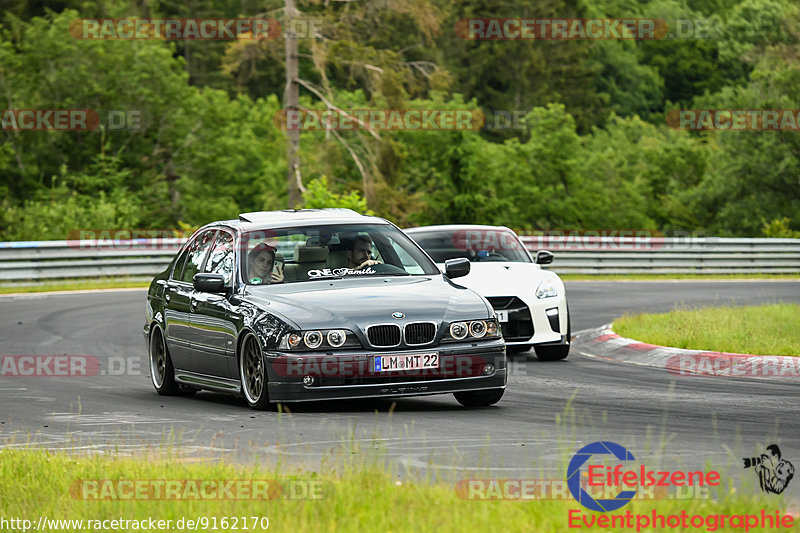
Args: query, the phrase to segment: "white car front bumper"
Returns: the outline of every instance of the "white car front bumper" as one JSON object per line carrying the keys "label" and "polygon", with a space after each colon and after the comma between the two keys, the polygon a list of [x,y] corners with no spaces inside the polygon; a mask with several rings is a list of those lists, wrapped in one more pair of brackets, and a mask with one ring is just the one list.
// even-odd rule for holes
{"label": "white car front bumper", "polygon": [[530,298],[524,298],[509,296],[486,296],[497,312],[504,338],[508,346],[532,345],[537,344],[559,344],[568,343],[569,321],[566,300],[563,295],[549,298],[537,299],[534,295]]}

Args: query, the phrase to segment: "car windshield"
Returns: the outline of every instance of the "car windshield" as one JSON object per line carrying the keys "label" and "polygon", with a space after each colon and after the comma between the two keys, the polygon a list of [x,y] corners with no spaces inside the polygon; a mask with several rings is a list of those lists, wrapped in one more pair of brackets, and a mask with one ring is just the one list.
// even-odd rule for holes
{"label": "car windshield", "polygon": [[531,259],[525,250],[524,246],[513,232],[506,229],[491,228],[487,229],[418,230],[413,230],[408,233],[431,257],[437,263],[444,263],[447,259],[466,258],[473,262],[513,262],[530,263]]}
{"label": "car windshield", "polygon": [[289,283],[328,279],[385,276],[432,275],[440,273],[438,269],[414,244],[405,234],[391,225],[367,224],[346,225],[319,225],[251,231],[243,234],[243,249],[241,269],[246,283],[253,285],[277,283]]}

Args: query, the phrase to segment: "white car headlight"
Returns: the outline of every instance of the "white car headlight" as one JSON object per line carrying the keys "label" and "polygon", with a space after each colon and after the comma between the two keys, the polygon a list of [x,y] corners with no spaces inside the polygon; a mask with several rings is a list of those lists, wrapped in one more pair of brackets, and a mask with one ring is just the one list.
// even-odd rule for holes
{"label": "white car headlight", "polygon": [[536,297],[540,299],[558,296],[558,289],[555,280],[549,278],[541,281],[535,292]]}

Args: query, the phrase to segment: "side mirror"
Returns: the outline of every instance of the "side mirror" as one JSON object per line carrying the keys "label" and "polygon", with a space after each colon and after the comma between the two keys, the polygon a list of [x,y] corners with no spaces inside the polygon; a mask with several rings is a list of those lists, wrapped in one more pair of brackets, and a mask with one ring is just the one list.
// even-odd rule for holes
{"label": "side mirror", "polygon": [[225,281],[224,276],[220,274],[198,273],[193,278],[193,285],[194,289],[201,292],[216,293],[221,293],[225,292]]}
{"label": "side mirror", "polygon": [[453,259],[449,259],[445,261],[445,274],[451,279],[461,277],[469,274],[471,267],[470,261],[465,258],[457,258]]}
{"label": "side mirror", "polygon": [[545,250],[537,251],[535,262],[540,265],[549,264],[553,262],[554,256],[551,252]]}

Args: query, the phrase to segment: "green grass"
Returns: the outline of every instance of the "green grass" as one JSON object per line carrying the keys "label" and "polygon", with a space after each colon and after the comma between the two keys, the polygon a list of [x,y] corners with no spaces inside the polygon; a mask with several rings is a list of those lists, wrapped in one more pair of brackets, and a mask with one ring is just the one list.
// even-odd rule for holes
{"label": "green grass", "polygon": [[49,282],[44,282],[33,285],[0,285],[0,294],[32,293],[58,291],[88,290],[120,288],[147,288],[150,284],[149,280],[145,281],[136,279],[122,278],[100,278],[98,279],[72,279]]}
{"label": "green grass", "polygon": [[748,307],[719,307],[694,310],[679,309],[663,314],[648,314],[626,315],[614,322],[613,329],[619,335],[652,344],[681,348],[761,355],[779,355],[800,356],[800,304],[774,304]]}
{"label": "green grass", "polygon": [[[122,278],[101,278],[99,279],[71,279],[47,282],[31,285],[0,285],[0,294],[32,293],[58,291],[86,290],[124,288],[148,288],[150,280]],[[597,275],[575,274],[561,274],[561,278],[566,281],[611,281],[644,280],[664,281],[676,279],[693,280],[731,280],[754,279],[795,280],[800,279],[800,275],[782,274],[733,274],[719,275],[697,274],[619,274]]]}
{"label": "green grass", "polygon": [[[181,518],[216,517],[219,522],[224,517],[269,517],[269,531],[363,531],[367,532],[488,531],[564,531],[568,529],[568,511],[580,509],[587,518],[602,516],[583,509],[575,501],[482,501],[460,499],[453,483],[427,480],[398,482],[396,474],[382,464],[368,461],[357,465],[327,468],[325,472],[299,471],[291,472],[258,464],[247,466],[218,463],[186,463],[173,458],[116,458],[104,456],[86,457],[47,453],[43,451],[6,449],[0,452],[0,518],[27,518],[35,524],[41,515],[51,519],[155,519],[176,521]],[[223,480],[248,479],[290,481],[314,480],[325,487],[324,499],[222,500],[107,499],[89,500],[74,497],[69,489],[82,480]],[[762,508],[769,514],[784,509],[782,499],[737,494],[734,488],[724,488],[720,500],[685,500],[633,501],[617,512],[676,514],[759,514]],[[74,527],[64,527],[58,531],[80,531]],[[243,530],[240,522],[238,531],[263,531],[259,528]],[[120,527],[116,531],[129,531],[137,529]]]}

